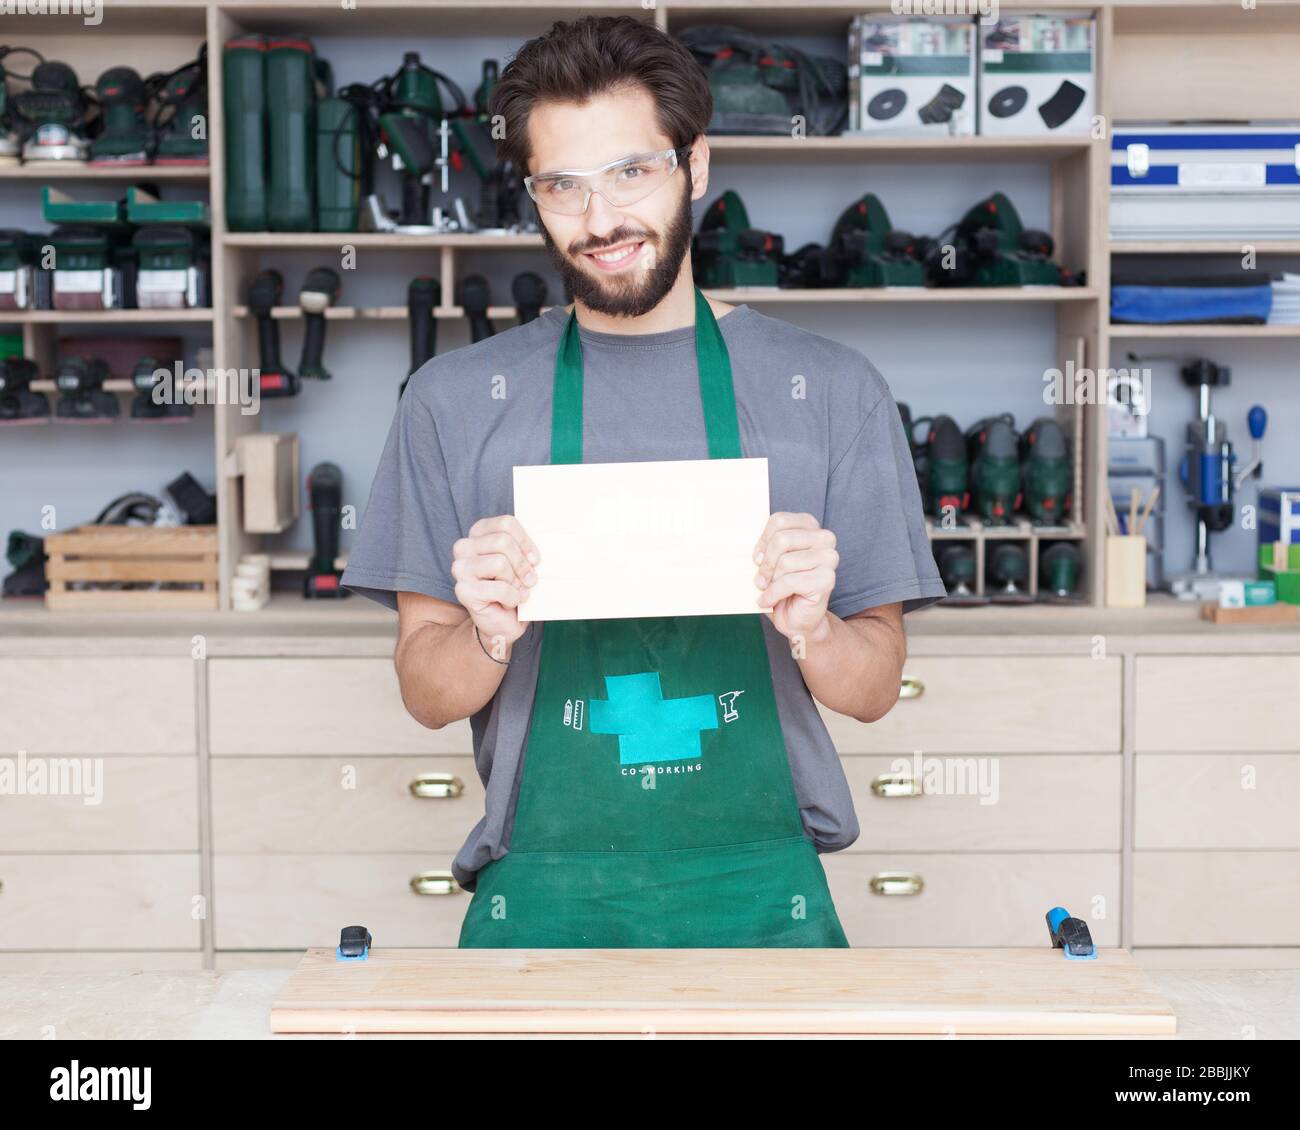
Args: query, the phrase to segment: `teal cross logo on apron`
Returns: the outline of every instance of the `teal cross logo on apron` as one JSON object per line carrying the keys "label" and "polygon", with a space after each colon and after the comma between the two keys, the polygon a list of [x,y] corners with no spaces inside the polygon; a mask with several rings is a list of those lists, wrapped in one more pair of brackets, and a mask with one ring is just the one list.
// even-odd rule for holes
{"label": "teal cross logo on apron", "polygon": [[701,753],[700,731],[718,728],[717,715],[711,694],[672,699],[663,698],[659,671],[604,677],[608,699],[590,701],[590,729],[593,733],[618,735],[620,763],[624,765],[699,757]]}

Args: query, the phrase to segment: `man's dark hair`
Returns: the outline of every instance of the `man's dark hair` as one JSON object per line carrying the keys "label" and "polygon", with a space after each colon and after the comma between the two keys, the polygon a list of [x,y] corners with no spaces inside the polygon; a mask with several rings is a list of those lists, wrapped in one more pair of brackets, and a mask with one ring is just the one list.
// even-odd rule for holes
{"label": "man's dark hair", "polygon": [[654,99],[658,124],[676,149],[686,145],[705,131],[714,107],[705,72],[685,45],[656,27],[627,15],[587,17],[555,23],[548,32],[525,43],[505,67],[489,98],[488,116],[502,115],[504,136],[497,141],[498,159],[511,160],[524,176],[531,172],[528,121],[533,106],[546,100],[585,103],[594,96],[631,87],[643,87]]}

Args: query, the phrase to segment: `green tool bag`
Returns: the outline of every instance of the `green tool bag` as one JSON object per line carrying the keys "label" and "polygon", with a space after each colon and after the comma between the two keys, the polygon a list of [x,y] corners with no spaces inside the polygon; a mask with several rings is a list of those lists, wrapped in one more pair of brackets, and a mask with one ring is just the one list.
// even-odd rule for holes
{"label": "green tool bag", "polygon": [[272,231],[313,231],[315,219],[315,114],[317,61],[310,41],[297,38],[282,38],[270,40],[266,60],[266,109],[269,149],[269,187],[267,211],[268,228]]}
{"label": "green tool bag", "polygon": [[222,61],[226,134],[226,219],[228,230],[238,232],[267,230],[266,152],[267,144],[265,69],[267,42],[264,36],[251,35],[232,39],[224,45]]}
{"label": "green tool bag", "polygon": [[361,179],[362,161],[359,139],[359,111],[353,104],[342,98],[332,97],[321,101],[316,108],[316,196],[317,230],[325,232],[351,232],[357,229]]}
{"label": "green tool bag", "polygon": [[847,69],[842,61],[822,56],[809,56],[794,48],[765,40],[737,27],[713,25],[686,29],[677,35],[705,69],[714,101],[714,112],[707,129],[723,134],[792,135],[795,115],[803,117],[808,135],[840,134],[848,120]]}

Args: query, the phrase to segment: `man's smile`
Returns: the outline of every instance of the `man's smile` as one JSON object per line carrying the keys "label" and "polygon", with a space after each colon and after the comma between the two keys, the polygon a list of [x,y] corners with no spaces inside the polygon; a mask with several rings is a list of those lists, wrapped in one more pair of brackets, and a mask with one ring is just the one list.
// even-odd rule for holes
{"label": "man's smile", "polygon": [[582,252],[583,256],[591,263],[599,269],[606,272],[613,272],[621,270],[633,264],[638,258],[645,241],[642,239],[626,242],[592,252]]}

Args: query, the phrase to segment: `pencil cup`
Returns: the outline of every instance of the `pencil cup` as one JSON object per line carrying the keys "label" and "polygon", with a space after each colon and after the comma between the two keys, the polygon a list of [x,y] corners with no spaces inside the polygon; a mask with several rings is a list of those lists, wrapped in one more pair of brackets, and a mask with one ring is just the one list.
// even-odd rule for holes
{"label": "pencil cup", "polygon": [[1144,607],[1146,602],[1146,537],[1139,535],[1122,535],[1106,537],[1106,605],[1110,607],[1131,608]]}

